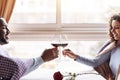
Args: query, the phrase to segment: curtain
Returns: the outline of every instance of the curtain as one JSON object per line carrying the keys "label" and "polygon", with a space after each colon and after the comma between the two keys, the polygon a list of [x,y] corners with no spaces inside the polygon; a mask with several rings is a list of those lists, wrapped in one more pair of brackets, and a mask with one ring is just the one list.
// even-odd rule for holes
{"label": "curtain", "polygon": [[8,23],[11,16],[15,3],[15,0],[0,0],[0,16],[6,19],[6,20]]}

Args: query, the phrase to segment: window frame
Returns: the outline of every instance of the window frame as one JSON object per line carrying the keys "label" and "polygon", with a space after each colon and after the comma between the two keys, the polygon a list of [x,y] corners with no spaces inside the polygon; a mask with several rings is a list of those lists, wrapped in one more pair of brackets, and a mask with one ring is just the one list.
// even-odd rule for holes
{"label": "window frame", "polygon": [[24,40],[22,39],[27,40],[51,40],[54,35],[57,32],[55,31],[60,31],[64,33],[68,36],[68,40],[106,40],[107,38],[107,29],[108,24],[106,23],[88,23],[72,24],[62,24],[61,21],[61,17],[60,0],[56,0],[56,24],[48,23],[50,24],[31,24],[23,23],[25,24],[19,23],[9,23],[11,33],[10,38],[10,40]]}
{"label": "window frame", "polygon": [[[10,28],[11,33],[10,38],[10,40],[31,40],[29,41],[34,40],[40,40],[45,41],[43,40],[47,41],[51,40],[53,36],[54,36],[57,31],[56,30],[56,26],[58,25],[54,24],[43,25],[41,24],[10,24],[9,26],[13,28]],[[106,40],[108,36],[107,34],[107,30],[108,30],[107,24],[70,24],[66,25],[62,25],[62,27],[58,29],[61,30],[62,33],[65,33],[70,41],[73,40],[73,41],[76,40]],[[51,26],[55,26],[53,28],[49,27]],[[42,28],[38,26],[43,26],[43,28]]]}

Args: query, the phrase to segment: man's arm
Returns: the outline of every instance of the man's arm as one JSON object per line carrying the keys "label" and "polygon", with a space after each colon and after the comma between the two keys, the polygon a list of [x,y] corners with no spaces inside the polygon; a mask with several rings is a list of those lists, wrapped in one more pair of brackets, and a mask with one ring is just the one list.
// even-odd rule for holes
{"label": "man's arm", "polygon": [[26,64],[26,71],[24,75],[25,75],[35,70],[43,63],[44,63],[43,59],[40,57],[36,57],[38,58],[29,59],[23,62]]}

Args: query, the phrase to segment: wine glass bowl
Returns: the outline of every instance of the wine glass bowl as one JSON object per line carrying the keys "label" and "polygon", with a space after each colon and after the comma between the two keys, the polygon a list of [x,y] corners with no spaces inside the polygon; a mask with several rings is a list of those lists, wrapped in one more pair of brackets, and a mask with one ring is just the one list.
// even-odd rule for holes
{"label": "wine glass bowl", "polygon": [[55,43],[51,43],[52,46],[57,47],[63,47],[63,48],[67,46],[69,44],[67,43],[57,43],[59,44]]}

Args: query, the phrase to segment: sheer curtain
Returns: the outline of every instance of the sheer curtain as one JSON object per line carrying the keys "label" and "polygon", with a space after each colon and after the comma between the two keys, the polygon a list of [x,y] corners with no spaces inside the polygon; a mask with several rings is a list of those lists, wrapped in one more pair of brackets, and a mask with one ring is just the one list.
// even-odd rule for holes
{"label": "sheer curtain", "polygon": [[16,0],[0,0],[0,16],[6,19],[6,20],[8,23],[11,16],[14,6]]}

